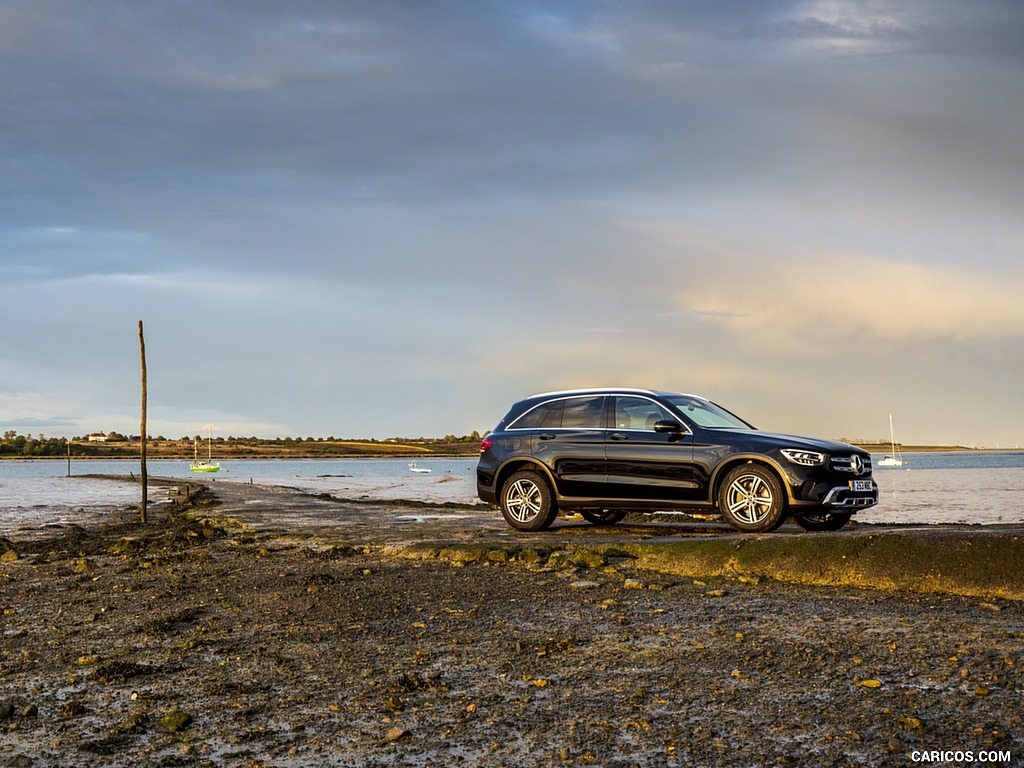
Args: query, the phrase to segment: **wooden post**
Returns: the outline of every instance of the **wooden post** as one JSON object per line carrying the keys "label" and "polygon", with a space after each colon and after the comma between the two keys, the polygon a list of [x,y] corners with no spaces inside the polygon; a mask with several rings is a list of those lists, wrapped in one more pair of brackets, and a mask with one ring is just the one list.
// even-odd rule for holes
{"label": "wooden post", "polygon": [[147,443],[146,427],[147,415],[147,372],[143,324],[141,319],[138,324],[141,366],[141,414],[140,437],[141,487],[140,523],[147,524],[147,509],[148,479],[146,459]]}
{"label": "wooden post", "polygon": [[72,443],[71,438],[68,438],[67,443],[67,477],[71,477],[71,445]]}

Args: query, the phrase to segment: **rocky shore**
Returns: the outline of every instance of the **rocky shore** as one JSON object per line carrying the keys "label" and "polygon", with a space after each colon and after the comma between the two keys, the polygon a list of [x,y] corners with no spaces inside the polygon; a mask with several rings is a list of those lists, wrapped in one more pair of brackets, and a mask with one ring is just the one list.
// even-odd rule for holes
{"label": "rocky shore", "polygon": [[[670,570],[646,559],[635,544],[675,545],[661,528],[565,526],[545,538],[516,538],[475,511],[417,505],[356,505],[255,488],[216,489],[219,500],[202,491],[188,505],[161,506],[143,528],[127,513],[96,527],[67,526],[20,541],[0,541],[0,765],[23,766],[759,766],[902,766],[933,753],[975,758],[973,764],[1011,765],[1024,761],[1022,604],[994,593],[973,596],[789,583],[745,567]],[[683,538],[714,544],[728,535],[713,525],[695,524]]]}

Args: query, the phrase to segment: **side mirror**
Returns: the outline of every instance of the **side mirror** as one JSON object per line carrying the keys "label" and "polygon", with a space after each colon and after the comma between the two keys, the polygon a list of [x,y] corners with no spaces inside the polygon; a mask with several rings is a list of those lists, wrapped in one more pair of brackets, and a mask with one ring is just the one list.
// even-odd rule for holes
{"label": "side mirror", "polygon": [[660,433],[679,433],[683,431],[682,425],[675,421],[666,419],[658,421],[654,424],[654,431]]}

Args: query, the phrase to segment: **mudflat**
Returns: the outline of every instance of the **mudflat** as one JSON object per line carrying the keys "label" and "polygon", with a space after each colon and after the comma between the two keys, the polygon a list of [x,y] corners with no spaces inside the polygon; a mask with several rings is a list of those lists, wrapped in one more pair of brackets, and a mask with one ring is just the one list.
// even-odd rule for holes
{"label": "mudflat", "polygon": [[[607,530],[569,522],[544,535],[522,537],[505,529],[496,513],[453,506],[356,504],[257,487],[209,484],[186,504],[159,506],[142,527],[128,513],[90,527],[65,526],[19,541],[0,542],[0,761],[23,766],[414,766],[911,765],[922,756],[972,757],[975,764],[1019,764],[1024,758],[1024,725],[1021,714],[1023,605],[993,590],[978,595],[791,583],[773,575],[753,541],[835,541],[840,561],[847,542],[888,533],[782,534],[780,539],[737,537],[713,523],[628,525]],[[726,567],[664,567],[665,548],[703,543],[740,552],[752,546],[761,555]],[[982,535],[1012,542],[1014,532]]]}

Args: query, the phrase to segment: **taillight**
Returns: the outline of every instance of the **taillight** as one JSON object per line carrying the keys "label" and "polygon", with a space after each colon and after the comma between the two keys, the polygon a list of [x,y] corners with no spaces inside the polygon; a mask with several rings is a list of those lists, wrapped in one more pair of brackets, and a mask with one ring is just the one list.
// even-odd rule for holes
{"label": "taillight", "polygon": [[480,451],[481,453],[485,452],[493,445],[493,441],[489,439],[485,439],[481,442]]}

